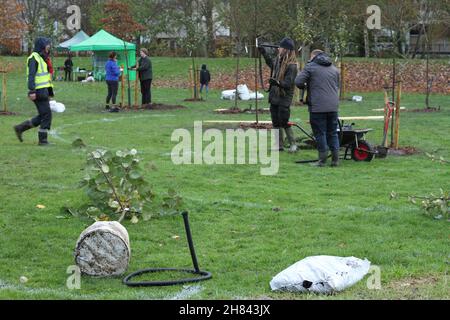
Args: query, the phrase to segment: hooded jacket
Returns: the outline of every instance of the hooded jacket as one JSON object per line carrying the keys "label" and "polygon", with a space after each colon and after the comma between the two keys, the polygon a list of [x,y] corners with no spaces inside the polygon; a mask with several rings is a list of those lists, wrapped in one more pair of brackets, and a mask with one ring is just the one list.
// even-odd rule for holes
{"label": "hooded jacket", "polygon": [[322,53],[314,58],[306,65],[304,69],[296,78],[295,83],[298,88],[303,89],[307,88],[307,104],[311,113],[338,112],[339,100],[339,82],[340,77],[338,69],[333,65],[330,58],[326,54]]}
{"label": "hooded jacket", "polygon": [[200,73],[200,84],[204,85],[208,85],[211,80],[210,72],[207,69],[207,68],[205,64],[203,64]]}
{"label": "hooded jacket", "polygon": [[[28,86],[29,94],[36,93],[40,96],[48,96],[48,90],[47,88],[35,90],[36,85],[35,84],[35,77],[37,72],[38,66],[38,61],[34,59],[29,59],[28,64],[28,68],[29,72],[28,77]],[[34,50],[33,51],[39,54],[45,62],[49,56],[45,52],[45,47],[51,43],[50,39],[41,37],[40,37],[35,40]]]}

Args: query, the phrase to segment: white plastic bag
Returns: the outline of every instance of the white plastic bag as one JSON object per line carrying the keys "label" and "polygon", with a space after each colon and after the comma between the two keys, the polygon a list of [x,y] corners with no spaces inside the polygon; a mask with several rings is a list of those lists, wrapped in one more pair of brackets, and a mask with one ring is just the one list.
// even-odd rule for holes
{"label": "white plastic bag", "polygon": [[[255,92],[249,90],[247,86],[245,85],[239,85],[238,87],[238,91],[239,99],[244,100],[255,100],[256,98],[259,100],[264,99],[264,95],[260,93],[255,94]],[[235,94],[236,90],[226,90],[221,92],[221,99],[226,100],[234,100],[235,98]]]}
{"label": "white plastic bag", "polygon": [[324,293],[328,294],[337,291],[341,291],[353,285],[362,279],[368,272],[370,267],[370,263],[367,259],[363,260],[353,257],[319,256],[312,256],[304,259],[292,265],[278,274],[271,280],[270,285],[273,291],[307,292]]}
{"label": "white plastic bag", "polygon": [[250,100],[250,93],[248,88],[247,85],[243,84],[245,85],[238,85],[237,90],[238,94],[240,99],[246,101]]}
{"label": "white plastic bag", "polygon": [[226,91],[222,91],[221,95],[221,99],[228,100],[234,100],[235,98],[235,91],[237,90],[224,90]]}
{"label": "white plastic bag", "polygon": [[251,91],[249,91],[250,100],[254,100],[258,99],[259,100],[264,99],[264,95],[259,92],[258,91],[255,95],[255,92]]}
{"label": "white plastic bag", "polygon": [[357,102],[362,102],[363,98],[362,96],[353,96],[352,99],[352,101]]}
{"label": "white plastic bag", "polygon": [[52,112],[54,112],[61,113],[65,111],[65,105],[61,103],[56,102],[55,100],[51,100],[50,103],[50,108]]}

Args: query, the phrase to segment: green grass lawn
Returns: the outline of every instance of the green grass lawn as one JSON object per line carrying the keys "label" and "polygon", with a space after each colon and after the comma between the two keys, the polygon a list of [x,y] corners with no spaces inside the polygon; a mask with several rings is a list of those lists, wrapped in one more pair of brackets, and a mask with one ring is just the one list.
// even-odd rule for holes
{"label": "green grass lawn", "polygon": [[[254,119],[252,115],[216,115],[212,109],[232,107],[233,102],[219,100],[220,92],[212,90],[206,103],[183,103],[189,96],[189,90],[153,88],[153,102],[186,105],[184,110],[103,113],[106,84],[56,83],[56,99],[66,104],[66,113],[54,114],[50,147],[37,147],[37,130],[26,131],[22,145],[15,137],[12,126],[36,114],[34,105],[26,99],[25,75],[19,70],[9,76],[8,88],[9,110],[18,113],[14,116],[0,116],[0,299],[258,299],[262,298],[285,299],[448,299],[449,226],[446,220],[435,220],[423,214],[420,208],[403,199],[390,202],[389,195],[394,190],[402,195],[423,195],[450,188],[450,167],[430,161],[425,151],[450,159],[450,96],[432,95],[432,105],[440,105],[442,109],[439,113],[402,113],[400,139],[401,146],[415,146],[421,153],[405,157],[394,156],[362,163],[344,160],[339,168],[314,168],[308,165],[294,164],[296,160],[316,157],[315,151],[303,150],[295,155],[281,153],[279,174],[273,176],[262,176],[257,165],[191,165],[177,166],[172,163],[170,153],[175,144],[170,138],[174,129],[185,128],[192,130],[194,121],[222,119]],[[90,150],[100,147],[113,150],[136,148],[140,153],[147,178],[159,195],[171,187],[179,191],[190,214],[191,227],[200,267],[213,273],[212,280],[188,286],[133,289],[123,285],[120,278],[101,279],[82,277],[81,290],[66,289],[67,267],[74,264],[73,252],[79,233],[91,223],[75,218],[60,219],[62,206],[79,207],[87,202],[87,196],[76,186],[82,177],[86,156],[85,152],[73,149],[70,142],[81,137]],[[381,268],[382,290],[368,290],[365,279],[344,292],[331,296],[272,293],[268,283],[277,273],[301,259],[313,255],[353,256],[367,259]],[[128,272],[150,267],[192,267],[181,216],[169,216],[135,224],[124,222],[130,236],[132,256]],[[370,109],[382,107],[383,93],[363,94],[363,103],[342,102],[340,115],[378,115]],[[382,139],[382,121],[355,121],[358,128],[373,128],[366,139],[378,145]],[[158,58],[154,62],[155,77],[167,72],[177,75],[179,60]],[[423,108],[425,96],[404,93],[403,104],[406,108]],[[291,120],[307,121],[307,110],[302,107],[293,107]],[[233,61],[223,59],[215,66],[213,60],[207,62],[213,67],[233,71]],[[30,280],[23,285],[18,279],[24,275]],[[45,209],[36,208],[37,203],[44,205]]]}

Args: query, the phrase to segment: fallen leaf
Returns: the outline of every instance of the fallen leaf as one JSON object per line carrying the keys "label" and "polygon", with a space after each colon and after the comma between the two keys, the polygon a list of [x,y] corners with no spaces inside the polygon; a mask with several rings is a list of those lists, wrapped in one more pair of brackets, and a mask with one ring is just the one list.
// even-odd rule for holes
{"label": "fallen leaf", "polygon": [[43,205],[39,204],[35,206],[37,207],[36,208],[40,209],[44,209],[47,208]]}
{"label": "fallen leaf", "polygon": [[180,236],[176,235],[172,236],[172,240],[173,239],[177,240],[180,239]]}

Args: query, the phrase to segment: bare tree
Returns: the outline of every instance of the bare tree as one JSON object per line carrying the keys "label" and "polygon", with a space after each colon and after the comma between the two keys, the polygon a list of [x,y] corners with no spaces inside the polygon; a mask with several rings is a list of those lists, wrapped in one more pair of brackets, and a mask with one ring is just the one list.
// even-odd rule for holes
{"label": "bare tree", "polygon": [[215,33],[216,31],[214,17],[214,11],[216,4],[216,0],[203,0],[199,2],[199,6],[200,14],[205,18],[206,30],[206,44],[207,48],[206,52],[208,56],[214,57],[215,53]]}
{"label": "bare tree", "polygon": [[28,53],[31,53],[36,32],[39,30],[39,23],[40,11],[44,8],[45,2],[44,0],[17,0],[22,7],[21,15],[23,20],[26,24],[28,28],[26,35],[28,46]]}

